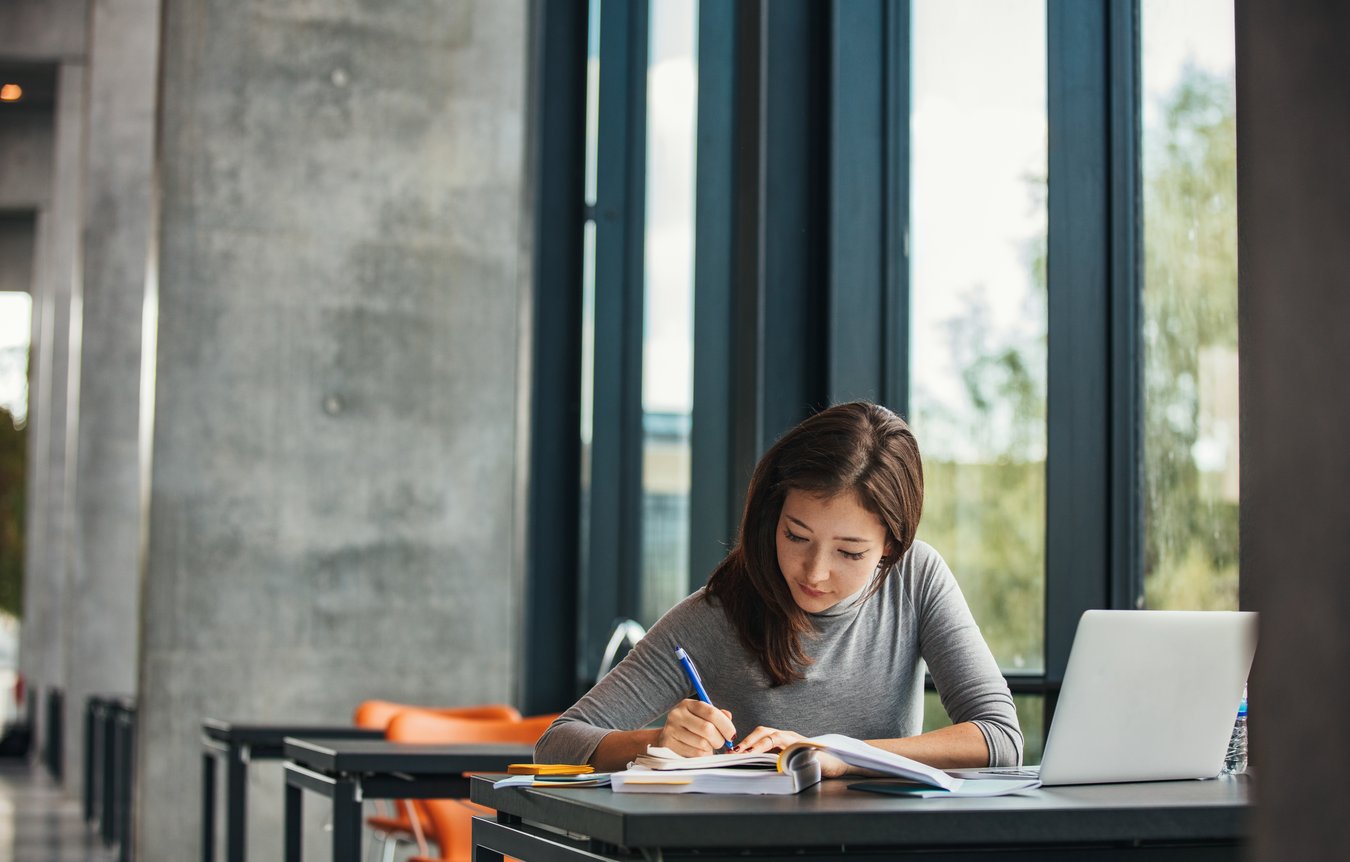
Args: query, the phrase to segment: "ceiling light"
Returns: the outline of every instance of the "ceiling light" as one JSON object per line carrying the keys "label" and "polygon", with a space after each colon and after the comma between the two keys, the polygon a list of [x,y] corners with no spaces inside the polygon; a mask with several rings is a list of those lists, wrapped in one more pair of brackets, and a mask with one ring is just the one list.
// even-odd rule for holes
{"label": "ceiling light", "polygon": [[20,85],[13,83],[7,83],[0,86],[0,101],[13,102],[19,101],[22,97],[23,91]]}

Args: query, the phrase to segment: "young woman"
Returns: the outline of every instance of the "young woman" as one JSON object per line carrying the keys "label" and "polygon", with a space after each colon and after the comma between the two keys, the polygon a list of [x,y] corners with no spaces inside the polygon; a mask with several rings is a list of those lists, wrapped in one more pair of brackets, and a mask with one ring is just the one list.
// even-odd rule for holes
{"label": "young woman", "polygon": [[[841,733],[941,768],[1020,764],[1023,740],[1010,693],[948,566],[932,547],[914,540],[923,500],[922,466],[915,438],[901,418],[879,405],[857,402],[835,406],[809,418],[783,436],[758,463],[750,483],[738,543],[701,589],[667,612],[623,661],[552,725],[536,746],[537,762],[589,763],[602,771],[621,769],[649,745],[661,745],[688,756],[710,754],[731,740],[739,752],[775,750],[802,736]],[[953,726],[921,735],[925,662]],[[674,655],[681,645],[696,664],[713,707],[691,697],[691,687]],[[832,758],[821,760],[825,775],[843,775],[852,768]],[[661,728],[646,727],[664,714]]]}

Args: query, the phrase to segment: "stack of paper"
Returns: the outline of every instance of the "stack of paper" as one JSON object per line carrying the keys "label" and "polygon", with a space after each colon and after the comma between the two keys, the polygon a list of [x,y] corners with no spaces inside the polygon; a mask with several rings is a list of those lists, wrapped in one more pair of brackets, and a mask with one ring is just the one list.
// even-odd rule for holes
{"label": "stack of paper", "polygon": [[882,792],[897,792],[903,786],[907,795],[947,797],[1000,795],[1039,787],[1039,781],[964,780],[922,763],[842,735],[830,734],[795,742],[776,754],[720,754],[691,758],[682,757],[667,749],[651,747],[624,771],[611,774],[615,792],[771,794],[793,794],[820,781],[820,767],[815,753],[824,752],[855,767],[910,782],[901,786],[889,781],[883,786],[850,785]]}
{"label": "stack of paper", "polygon": [[[795,758],[780,771],[776,756],[771,755],[769,764],[740,762],[722,767],[689,768],[667,763],[658,767],[633,765],[630,769],[612,774],[613,789],[617,792],[676,793],[707,793],[773,795],[794,794],[821,781],[819,763],[812,757]],[[733,758],[737,755],[726,755],[719,757]],[[688,758],[695,761],[703,758]]]}

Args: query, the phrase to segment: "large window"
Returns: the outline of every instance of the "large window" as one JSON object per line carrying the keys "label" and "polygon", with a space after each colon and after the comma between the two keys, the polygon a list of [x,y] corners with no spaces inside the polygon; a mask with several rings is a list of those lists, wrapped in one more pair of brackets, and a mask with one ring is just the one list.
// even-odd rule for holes
{"label": "large window", "polygon": [[1039,672],[1043,667],[1043,600],[1045,580],[1046,228],[1046,33],[1044,0],[922,0],[913,4],[911,141],[910,418],[924,455],[926,507],[918,535],[942,553],[957,576],[999,664],[1008,672]]}
{"label": "large window", "polygon": [[[861,396],[886,402],[912,422],[925,458],[926,508],[918,535],[946,557],[1017,699],[1033,762],[1053,706],[1080,613],[1092,607],[1229,608],[1237,604],[1236,230],[1232,12],[1230,0],[1075,2],[1071,0],[955,0],[822,4],[575,1],[589,21],[586,101],[574,113],[587,141],[571,159],[584,216],[574,227],[575,273],[545,270],[575,301],[575,345],[559,339],[558,359],[579,373],[580,427],[559,398],[553,416],[581,434],[575,460],[555,459],[579,485],[577,568],[568,574],[580,607],[575,667],[583,683],[619,617],[649,624],[699,582],[733,540],[749,470],[778,434],[822,404]],[[944,721],[932,699],[928,727]],[[557,505],[533,519],[551,525]]]}
{"label": "large window", "polygon": [[1144,594],[1148,607],[1182,609],[1228,609],[1237,608],[1238,554],[1238,399],[1235,106],[1233,8],[1230,0],[1195,0],[1185,3],[1145,0],[1142,10],[1144,282],[1143,286],[1144,516]]}

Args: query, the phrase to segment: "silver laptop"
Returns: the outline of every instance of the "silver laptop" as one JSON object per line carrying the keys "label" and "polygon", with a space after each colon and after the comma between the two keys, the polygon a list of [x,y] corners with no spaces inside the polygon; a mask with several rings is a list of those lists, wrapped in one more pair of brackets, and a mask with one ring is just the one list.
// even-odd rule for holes
{"label": "silver laptop", "polygon": [[1257,644],[1257,614],[1248,612],[1121,611],[1089,610],[1080,619],[1039,770],[1035,767],[953,771],[962,778],[1037,774],[1044,785],[1056,785],[1208,778],[1219,774]]}

